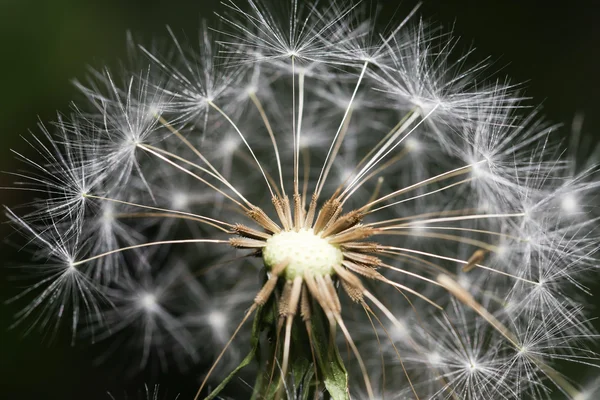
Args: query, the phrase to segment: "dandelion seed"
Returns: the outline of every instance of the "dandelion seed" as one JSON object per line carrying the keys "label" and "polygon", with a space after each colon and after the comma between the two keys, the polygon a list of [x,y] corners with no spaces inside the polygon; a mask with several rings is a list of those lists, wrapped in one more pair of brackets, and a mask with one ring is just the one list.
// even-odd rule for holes
{"label": "dandelion seed", "polygon": [[508,80],[488,81],[482,76],[488,60],[468,66],[472,51],[452,62],[457,40],[416,19],[414,9],[392,29],[378,30],[367,9],[355,4],[283,2],[281,11],[250,0],[246,9],[229,0],[214,41],[203,26],[199,47],[180,41],[170,29],[171,52],[137,46],[147,65],[123,76],[122,85],[108,72],[93,72],[89,85],[78,84],[90,105],[76,108],[71,122],[59,121],[57,134],[45,132],[52,145],[33,142],[50,166],[29,161],[38,172],[24,176],[36,191],[47,188],[50,200],[35,201],[34,211],[22,218],[10,213],[14,222],[41,250],[36,254],[48,273],[27,292],[42,291],[20,316],[26,320],[42,309],[37,325],[47,326],[73,308],[72,331],[87,317],[96,338],[135,353],[135,369],[175,364],[182,370],[195,363],[210,364],[195,395],[213,398],[246,366],[255,374],[253,397],[348,399],[351,392],[370,400],[391,392],[395,398],[494,399],[546,398],[556,390],[575,400],[585,394],[559,371],[556,360],[593,366],[598,364],[589,342],[596,340],[585,306],[586,280],[597,268],[599,214],[594,206],[598,190],[598,168],[592,163],[580,171],[551,138],[558,127],[541,121],[539,109],[521,117],[524,98]]}

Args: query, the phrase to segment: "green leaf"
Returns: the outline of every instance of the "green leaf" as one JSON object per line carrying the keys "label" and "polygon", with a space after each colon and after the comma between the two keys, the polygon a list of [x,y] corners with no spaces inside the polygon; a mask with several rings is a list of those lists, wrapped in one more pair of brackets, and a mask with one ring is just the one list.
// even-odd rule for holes
{"label": "green leaf", "polygon": [[204,399],[206,400],[210,400],[215,398],[235,376],[238,372],[252,362],[256,357],[257,352],[259,348],[260,323],[261,319],[259,317],[262,313],[262,307],[258,307],[253,323],[251,338],[251,348],[249,352],[246,356],[236,368]]}
{"label": "green leaf", "polygon": [[[292,332],[290,354],[288,391],[295,391],[294,397],[300,395],[299,400],[310,400],[319,386],[324,385],[327,392],[332,400],[349,400],[348,375],[338,349],[331,337],[329,322],[320,307],[314,307],[310,325],[313,346],[317,363],[318,377],[321,382],[316,382],[315,368],[312,359],[309,337],[303,324],[296,322],[293,327]],[[278,309],[276,300],[270,299],[263,307],[259,307],[254,318],[251,336],[251,349],[243,360],[219,385],[205,400],[213,400],[240,371],[255,359],[259,365],[259,371],[255,383],[252,399],[271,400],[277,398],[277,392],[281,382],[281,377],[277,368],[273,369],[272,361],[276,359],[275,354],[280,352],[282,348],[276,349],[274,338],[277,334]],[[267,339],[261,340],[261,334],[267,331]],[[265,349],[261,352],[261,342]],[[275,375],[270,376],[272,369]]]}
{"label": "green leaf", "polygon": [[311,326],[317,361],[319,365],[323,381],[326,389],[333,400],[349,400],[348,379],[348,375],[336,344],[331,341],[328,320],[320,309],[315,307],[315,312],[311,319]]}

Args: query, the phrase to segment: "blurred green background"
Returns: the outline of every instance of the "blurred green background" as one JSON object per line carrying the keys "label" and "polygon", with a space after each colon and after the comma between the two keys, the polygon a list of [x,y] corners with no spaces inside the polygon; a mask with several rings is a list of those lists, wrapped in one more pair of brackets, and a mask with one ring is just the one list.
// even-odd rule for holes
{"label": "blurred green background", "polygon": [[[117,66],[125,56],[125,37],[128,29],[147,44],[153,37],[164,37],[167,23],[177,32],[183,31],[194,39],[201,19],[214,20],[214,11],[219,8],[218,0],[102,0],[0,0],[0,170],[12,171],[19,167],[8,149],[12,148],[27,152],[27,145],[18,137],[36,129],[38,118],[43,121],[53,120],[56,110],[68,111],[69,102],[78,96],[69,80],[85,77],[87,67]],[[585,116],[583,130],[593,145],[600,141],[600,8],[595,1],[569,1],[553,7],[549,1],[463,0],[425,1],[420,14],[451,28],[468,44],[474,42],[479,58],[490,54],[503,75],[508,75],[515,81],[526,81],[526,93],[544,104],[544,114],[554,121],[565,123],[567,129],[576,113]],[[126,385],[106,367],[96,367],[92,364],[90,348],[70,346],[61,339],[51,342],[35,333],[23,338],[21,330],[7,330],[15,310],[11,305],[0,305],[0,399],[107,399],[106,390],[119,394],[140,386],[142,382],[161,383],[172,394],[193,392],[194,382],[174,373],[157,379],[143,376],[128,380]],[[3,244],[0,248],[2,262],[8,266],[0,272],[0,300],[5,300],[18,292],[16,283],[10,280],[11,267],[27,260],[27,256]],[[22,192],[0,190],[0,203],[13,206],[27,200]],[[398,1],[382,1],[390,14],[397,8]],[[11,185],[11,176],[0,174],[0,187]],[[415,1],[400,2],[400,11],[411,9]],[[0,224],[0,237],[5,238],[10,231],[5,224]],[[573,371],[582,377],[586,371]]]}

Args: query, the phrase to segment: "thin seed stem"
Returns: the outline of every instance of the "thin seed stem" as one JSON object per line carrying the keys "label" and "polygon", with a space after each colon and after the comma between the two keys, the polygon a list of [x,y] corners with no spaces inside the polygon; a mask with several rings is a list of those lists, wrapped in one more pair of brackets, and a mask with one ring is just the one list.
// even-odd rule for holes
{"label": "thin seed stem", "polygon": [[301,276],[297,276],[294,280],[292,286],[289,305],[289,310],[287,310],[285,332],[283,353],[282,372],[281,371],[282,376],[281,381],[285,382],[289,361],[291,334],[292,325],[296,314],[300,298],[303,284],[303,280]]}
{"label": "thin seed stem", "polygon": [[457,215],[467,215],[474,212],[479,211],[476,209],[461,209],[457,210],[438,211],[419,214],[410,215],[403,217],[388,219],[384,219],[367,224],[369,226],[376,226],[404,221],[408,221],[417,220],[420,218],[429,217],[435,217]]}
{"label": "thin seed stem", "polygon": [[[445,256],[439,255],[432,253],[411,249],[392,246],[385,246],[384,248],[388,250],[382,250],[383,253],[396,254],[396,252],[417,254],[443,260],[450,261],[465,265],[469,265],[468,261]],[[517,276],[512,275],[480,264],[474,264],[473,266],[481,268],[486,270],[504,275],[515,279],[521,281],[538,286],[539,283]]]}
{"label": "thin seed stem", "polygon": [[[342,196],[349,197],[358,189],[357,182],[393,150],[405,140],[425,119],[424,117],[395,144],[387,151],[385,150],[420,116],[417,112],[412,112],[410,115],[402,124],[398,129],[367,163],[348,185],[342,194]],[[382,156],[382,152],[386,152]]]}
{"label": "thin seed stem", "polygon": [[177,137],[209,167],[213,172],[215,174],[225,181],[226,180],[220,173],[203,155],[194,145],[185,138],[185,136],[180,133],[179,130],[174,127],[167,121],[161,116],[157,117],[161,123],[171,132]]}
{"label": "thin seed stem", "polygon": [[359,364],[359,367],[361,370],[366,387],[369,399],[375,400],[375,398],[366,367],[362,358],[354,342],[343,321],[339,313],[335,313],[335,318],[342,331],[356,358]]}
{"label": "thin seed stem", "polygon": [[[439,104],[436,104],[429,113],[422,117],[419,122],[389,149],[382,155],[380,155],[385,149],[387,146],[379,150],[377,154],[368,163],[349,186],[347,190],[351,188],[354,184],[360,178],[376,165],[405,140],[409,136],[424,122],[435,112]],[[418,112],[414,112],[398,130],[398,131],[388,142],[388,144],[393,142],[401,133],[413,123],[420,114]],[[353,192],[357,189],[355,188],[352,192]],[[347,196],[351,196],[351,193]]]}
{"label": "thin seed stem", "polygon": [[317,197],[319,196],[325,181],[327,177],[326,171],[330,170],[327,166],[334,163],[333,162],[336,156],[330,157],[335,146],[338,138],[352,107],[354,100],[358,90],[366,71],[370,61],[365,61],[358,80],[351,98],[345,111],[344,115],[336,133],[329,149],[323,166],[320,173],[316,186],[316,192]]}
{"label": "thin seed stem", "polygon": [[383,209],[414,200],[434,194],[441,192],[446,190],[469,182],[473,180],[473,178],[469,178],[448,185],[441,188],[415,196],[402,200],[391,203],[377,208],[369,211],[372,213],[379,211]]}
{"label": "thin seed stem", "polygon": [[[254,167],[255,163],[254,159],[249,155],[244,152],[235,151],[234,155],[240,158],[243,162],[247,163],[250,168]],[[278,185],[276,181],[271,175],[268,171],[264,171],[267,179],[271,185],[276,195],[280,197],[282,195],[279,191]]]}
{"label": "thin seed stem", "polygon": [[[528,239],[520,238],[515,236],[494,231],[477,229],[456,227],[448,226],[427,226],[427,230],[445,230],[460,231],[476,233],[481,233],[515,240],[520,241],[526,242]],[[415,228],[410,226],[398,227],[398,226],[394,229],[412,229]]]}
{"label": "thin seed stem", "polygon": [[[383,177],[379,177],[376,185],[371,196],[368,200],[367,203],[369,203],[376,199],[379,195],[384,179]],[[369,209],[365,210],[368,211],[368,210]]]}
{"label": "thin seed stem", "polygon": [[244,201],[249,207],[253,205],[228,181],[220,174],[216,174],[199,165],[188,160],[178,155],[168,151],[156,147],[151,145],[144,144],[139,146],[146,150],[147,149],[153,150],[159,153],[166,155],[182,162],[195,168],[199,169],[204,172],[215,178],[225,185],[230,189]]}
{"label": "thin seed stem", "polygon": [[294,169],[294,194],[299,194],[299,172],[300,144],[301,132],[302,120],[304,108],[304,86],[305,78],[304,71],[301,71],[299,77],[299,105],[297,127],[296,140],[296,144],[295,149],[296,153],[294,158],[295,162]]}
{"label": "thin seed stem", "polygon": [[[518,337],[483,306],[478,302],[474,298],[470,293],[463,288],[453,279],[446,275],[442,274],[437,279],[448,292],[477,313],[486,321],[519,351],[523,350],[521,345],[520,347]],[[525,356],[528,358],[550,378],[562,391],[573,399],[577,399],[581,395],[580,391],[567,381],[565,377],[538,357],[526,353]]]}
{"label": "thin seed stem", "polygon": [[388,140],[390,136],[394,134],[399,127],[407,120],[414,111],[413,110],[402,118],[374,147],[360,160],[349,175],[348,178],[337,187],[336,192],[340,191],[348,182],[348,181],[359,169],[369,158],[374,152]]}
{"label": "thin seed stem", "polygon": [[303,159],[303,166],[304,178],[302,194],[302,209],[306,211],[306,203],[310,173],[310,153],[308,148],[304,148],[302,153]]}
{"label": "thin seed stem", "polygon": [[465,174],[471,171],[472,167],[480,163],[482,163],[478,162],[449,171],[443,173],[414,184],[404,188],[400,189],[389,194],[379,198],[365,205],[360,209],[367,209],[372,207],[372,205],[379,203],[388,199],[413,190],[420,187],[456,176],[460,175]]}
{"label": "thin seed stem", "polygon": [[296,74],[295,65],[295,56],[291,56],[292,70],[292,128],[293,150],[293,158],[294,194],[298,193],[297,192],[297,169],[299,153],[298,148],[299,141],[297,141],[296,122],[296,83],[295,78]]}
{"label": "thin seed stem", "polygon": [[394,228],[382,228],[373,234],[384,235],[390,235],[407,236],[422,237],[433,238],[463,243],[485,249],[489,251],[497,253],[498,251],[498,247],[486,242],[462,236],[419,231],[407,231],[403,230],[399,231],[395,231]]}
{"label": "thin seed stem", "polygon": [[385,256],[395,260],[404,259],[403,262],[419,266],[420,267],[425,267],[434,271],[438,274],[442,272],[445,273],[450,274],[446,269],[434,263],[417,256],[396,252],[386,251],[381,253]]}
{"label": "thin seed stem", "polygon": [[420,298],[436,308],[442,311],[443,307],[437,303],[421,293],[406,286],[391,280],[384,277],[380,277],[379,280],[404,291],[412,294],[419,298]]}
{"label": "thin seed stem", "polygon": [[427,224],[440,222],[459,221],[471,220],[486,219],[507,218],[522,217],[526,215],[525,213],[507,213],[505,214],[477,214],[454,217],[439,218],[420,220],[399,225],[389,226],[379,229],[383,229],[394,228],[392,229],[418,226],[422,224]]}
{"label": "thin seed stem", "polygon": [[286,195],[283,179],[282,171],[282,167],[278,147],[274,133],[265,111],[259,99],[255,93],[251,92],[249,96],[255,105],[259,112],[267,130],[271,140],[273,147],[275,155],[278,168],[279,178],[283,197]]}
{"label": "thin seed stem", "polygon": [[85,194],[84,197],[94,199],[112,202],[125,205],[146,209],[168,213],[168,214],[179,215],[190,217],[199,220],[207,221],[226,226],[232,228],[234,225],[215,219],[192,213],[168,209],[144,205],[136,203],[126,201],[88,194]]}
{"label": "thin seed stem", "polygon": [[[404,374],[415,397],[418,400],[421,398],[418,395],[406,368],[404,362],[396,345],[395,344],[393,339],[384,325],[381,320],[365,302],[363,302],[363,307],[368,314],[372,315],[376,320],[383,330],[387,337],[397,356]],[[369,315],[369,320],[372,318]],[[410,302],[407,298],[406,300]],[[374,324],[371,322],[372,326]],[[375,332],[375,326],[374,329]]]}
{"label": "thin seed stem", "polygon": [[235,203],[243,209],[247,209],[241,203],[230,196],[207,181],[203,178],[192,172],[184,168],[180,165],[170,160],[161,154],[153,150],[142,144],[138,144],[138,148],[139,147],[152,154],[183,172],[202,182],[214,190]]}
{"label": "thin seed stem", "polygon": [[390,264],[382,264],[383,267],[403,274],[414,277],[418,279],[437,286],[441,285],[437,282],[415,273],[389,265]]}
{"label": "thin seed stem", "polygon": [[135,249],[153,246],[169,244],[179,244],[202,243],[216,243],[227,244],[230,242],[226,240],[210,239],[185,239],[181,240],[170,240],[151,242],[135,245],[125,247],[113,250],[103,253],[78,261],[71,264],[72,268],[94,260],[95,260],[117,253],[130,250]]}
{"label": "thin seed stem", "polygon": [[[401,160],[409,152],[406,148],[394,157],[375,169],[375,170],[371,172],[365,177],[362,180],[358,185],[357,188],[361,187],[372,178],[388,168],[395,163]],[[371,202],[377,198],[379,194],[383,180],[383,176],[379,176],[374,192],[367,202]],[[343,205],[350,197],[346,197],[342,201]],[[344,182],[341,186],[345,185]]]}
{"label": "thin seed stem", "polygon": [[361,304],[366,315],[368,319],[376,339],[378,346],[382,379],[382,387],[386,387],[386,371],[385,364],[384,353],[382,349],[381,341],[379,335],[371,316],[369,307],[363,301]]}
{"label": "thin seed stem", "polygon": [[230,233],[231,231],[222,227],[218,225],[199,218],[189,216],[172,214],[170,213],[164,213],[142,212],[137,212],[135,213],[119,213],[112,215],[116,218],[154,218],[152,217],[161,218],[176,218],[194,221],[204,223],[208,225],[212,226],[226,233]]}
{"label": "thin seed stem", "polygon": [[239,332],[244,324],[251,315],[257,308],[257,304],[255,302],[246,313],[242,320],[221,352],[215,361],[202,382],[193,400],[198,400],[200,395],[210,376],[223,356],[225,352],[231,344],[236,336]]}
{"label": "thin seed stem", "polygon": [[219,107],[212,101],[208,101],[208,104],[221,114],[230,124],[236,131],[248,149],[255,161],[257,165],[263,176],[272,197],[275,195],[263,168],[262,167],[255,154],[251,147],[244,136],[240,130],[230,117]]}

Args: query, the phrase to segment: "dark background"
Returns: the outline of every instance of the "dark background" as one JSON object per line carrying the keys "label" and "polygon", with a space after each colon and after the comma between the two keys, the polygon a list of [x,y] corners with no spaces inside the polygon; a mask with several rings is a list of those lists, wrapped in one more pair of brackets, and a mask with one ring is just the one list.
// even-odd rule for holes
{"label": "dark background", "polygon": [[[125,31],[130,30],[147,43],[154,37],[166,37],[165,24],[194,38],[201,18],[214,19],[213,13],[219,6],[217,0],[105,0],[101,1],[75,0],[0,0],[0,170],[14,170],[18,167],[8,149],[26,150],[26,145],[18,137],[34,129],[39,117],[42,121],[53,120],[56,110],[67,111],[69,101],[78,95],[69,80],[84,77],[87,67],[118,66],[118,60],[125,58]],[[544,115],[568,128],[574,116],[579,113],[585,116],[583,130],[592,144],[598,144],[600,136],[600,12],[594,1],[577,1],[557,2],[561,6],[552,6],[550,1],[462,0],[430,1],[423,5],[420,14],[449,27],[453,25],[456,35],[461,36],[466,44],[475,43],[479,58],[490,54],[502,70],[500,75],[508,75],[515,81],[526,81],[526,93],[544,105]],[[83,346],[71,347],[60,339],[50,342],[36,333],[22,338],[22,330],[7,330],[16,308],[0,304],[0,399],[108,399],[107,389],[120,396],[126,391],[132,393],[146,381],[151,384],[160,383],[171,399],[179,392],[186,394],[194,389],[194,381],[174,373],[156,379],[145,375],[131,380],[127,386],[107,367],[94,367],[91,362],[92,350]],[[0,245],[0,261],[10,267],[27,260],[27,256],[5,245]],[[15,284],[9,280],[10,268],[3,268],[0,274],[0,301],[16,295]],[[12,206],[28,200],[23,192],[0,190],[0,203]],[[382,2],[391,15],[398,5],[397,1]],[[0,187],[10,185],[12,177],[0,174]],[[9,233],[8,225],[0,224],[0,239]],[[589,372],[572,368],[573,376],[580,378]],[[414,2],[403,1],[399,10],[409,10]]]}

